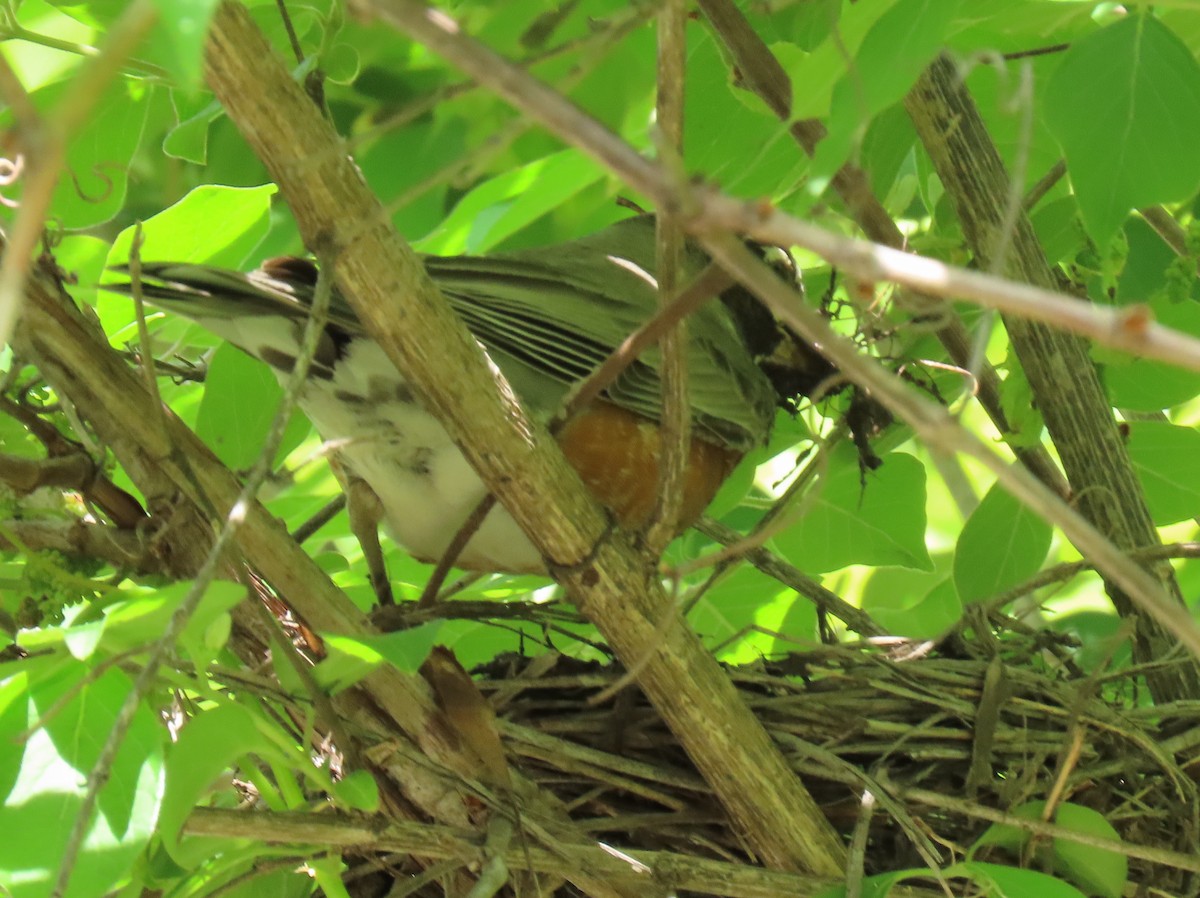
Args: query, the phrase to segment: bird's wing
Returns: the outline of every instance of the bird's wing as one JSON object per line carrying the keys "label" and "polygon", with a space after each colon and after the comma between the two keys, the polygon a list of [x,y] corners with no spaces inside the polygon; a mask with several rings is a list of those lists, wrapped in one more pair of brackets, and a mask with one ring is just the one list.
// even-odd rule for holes
{"label": "bird's wing", "polygon": [[[541,413],[551,413],[569,389],[592,373],[630,333],[652,316],[655,308],[653,223],[646,218],[624,221],[592,236],[564,244],[485,257],[425,257],[428,272],[477,339],[488,349],[527,403]],[[142,293],[150,302],[191,319],[254,355],[284,358],[297,341],[312,300],[317,271],[310,262],[290,259],[271,261],[249,274],[183,263],[149,263],[142,265]],[[743,451],[764,442],[774,416],[775,394],[738,333],[728,310],[714,299],[688,318],[688,397],[699,436]],[[661,356],[657,347],[647,350],[624,371],[604,394],[615,404],[657,421],[661,414]],[[317,376],[328,376],[347,341],[364,333],[361,323],[342,297],[333,294],[326,333],[312,369]],[[685,281],[707,263],[700,251],[689,247],[682,274]],[[281,317],[293,326],[281,328],[266,322]],[[105,286],[128,294],[128,283]]]}

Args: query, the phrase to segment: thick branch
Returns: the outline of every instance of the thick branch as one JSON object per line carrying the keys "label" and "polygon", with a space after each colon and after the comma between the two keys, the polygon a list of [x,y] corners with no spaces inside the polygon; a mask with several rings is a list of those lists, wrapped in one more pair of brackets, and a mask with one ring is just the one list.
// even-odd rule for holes
{"label": "thick branch", "polygon": [[843,372],[916,429],[920,436],[946,451],[966,452],[984,462],[1008,491],[1063,530],[1105,576],[1118,583],[1144,608],[1200,657],[1200,631],[1185,608],[1162,591],[1161,583],[1131,560],[1094,527],[1022,469],[1010,469],[993,449],[955,423],[943,409],[904,385],[833,332],[822,317],[803,305],[760,264],[753,264],[724,237],[731,230],[767,243],[803,245],[866,281],[889,279],[938,295],[959,295],[1002,308],[1016,306],[1040,320],[1063,320],[1145,355],[1171,347],[1174,362],[1200,368],[1200,340],[1143,321],[1137,328],[1117,326],[1109,311],[1049,290],[955,268],[888,248],[844,238],[756,203],[740,202],[711,191],[678,197],[681,187],[584,113],[489,50],[461,35],[451,22],[441,17],[424,18],[424,7],[387,0],[357,0],[418,34],[439,52],[569,144],[580,147],[665,207],[694,209],[685,224],[704,246]]}
{"label": "thick branch", "polygon": [[[207,77],[215,92],[278,183],[309,246],[334,259],[334,278],[366,326],[436,414],[490,487],[534,541],[560,580],[628,667],[644,663],[639,682],[710,783],[753,848],[771,865],[835,875],[842,869],[842,843],[712,657],[680,619],[628,536],[610,533],[605,518],[545,431],[502,395],[475,342],[449,310],[345,155],[338,138],[287,74],[241,7],[225,2],[215,16],[208,46]],[[410,6],[410,14],[428,26],[427,10]],[[677,617],[663,637],[664,614]]]}
{"label": "thick branch", "polygon": [[[168,568],[185,576],[198,565],[212,539],[211,525],[230,514],[240,488],[235,478],[181,422],[155,406],[142,381],[96,333],[59,289],[53,273],[40,266],[27,282],[27,299],[18,331],[19,346],[57,390],[87,412],[98,437],[111,449],[137,484],[151,496],[177,492],[184,497],[182,510],[172,510],[171,524],[155,545],[172,547],[187,556],[170,560]],[[465,824],[462,801],[441,770],[472,774],[479,762],[448,727],[432,702],[424,679],[383,666],[333,701],[349,730],[366,743],[391,747],[374,753],[392,788],[400,789],[424,812],[443,822]],[[282,594],[310,627],[323,633],[368,636],[373,632],[360,612],[285,532],[284,527],[255,502],[245,508],[237,543],[251,565]],[[524,796],[525,820],[564,845],[588,842],[553,803],[532,791]],[[579,869],[570,879],[583,891],[601,898],[621,898],[622,894]],[[404,733],[425,757],[419,764],[411,761],[414,749],[397,743],[397,733]],[[244,614],[238,620],[254,627],[254,614]]]}
{"label": "thick branch", "polygon": [[[1004,323],[1066,471],[1081,513],[1119,548],[1128,550],[1158,544],[1159,538],[1106,397],[1084,341],[1074,335],[1011,315],[1004,315]],[[966,238],[983,269],[998,263],[1004,276],[1047,289],[1058,286],[1026,215],[1020,212],[1013,233],[1006,233],[1002,217],[1011,186],[999,156],[951,58],[943,55],[928,68],[906,100],[906,106],[943,182],[955,204]],[[1140,662],[1165,659],[1177,646],[1177,638],[1138,610],[1125,594],[1110,583],[1109,592],[1121,616],[1137,618],[1133,652]],[[1148,675],[1155,697],[1160,701],[1200,697],[1200,666],[1178,664]],[[1162,563],[1150,568],[1166,589],[1181,605],[1183,600],[1169,564]],[[1002,244],[1010,248],[998,259],[994,257]]]}

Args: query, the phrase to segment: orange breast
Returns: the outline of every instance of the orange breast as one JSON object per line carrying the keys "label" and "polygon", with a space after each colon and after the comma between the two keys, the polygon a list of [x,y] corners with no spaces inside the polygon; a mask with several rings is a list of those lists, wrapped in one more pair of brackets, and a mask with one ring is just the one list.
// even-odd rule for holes
{"label": "orange breast", "polygon": [[[660,433],[657,424],[611,404],[598,402],[569,422],[559,433],[558,439],[566,457],[598,500],[611,509],[623,527],[638,528],[648,523],[656,501],[659,477]],[[740,453],[695,438],[691,441],[678,524],[680,531],[697,519],[741,457]]]}

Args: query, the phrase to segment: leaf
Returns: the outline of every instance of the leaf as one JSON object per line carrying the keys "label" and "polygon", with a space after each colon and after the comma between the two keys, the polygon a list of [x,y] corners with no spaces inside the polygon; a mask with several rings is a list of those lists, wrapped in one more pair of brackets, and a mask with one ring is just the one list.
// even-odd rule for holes
{"label": "leaf", "polygon": [[1097,245],[1106,246],[1132,208],[1189,198],[1200,181],[1200,68],[1190,50],[1161,22],[1149,14],[1136,13],[1073,43],[1047,86],[1044,103],[1045,117],[1062,147],[1087,230]]}
{"label": "leaf", "polygon": [[153,0],[159,14],[159,26],[155,37],[164,42],[167,52],[161,57],[181,84],[185,86],[198,86],[201,80],[204,43],[206,38],[208,25],[219,0]]}
{"label": "leaf", "polygon": [[959,8],[959,0],[900,0],[879,18],[864,38],[854,59],[854,64],[834,89],[826,139],[819,144],[814,159],[814,173],[829,177],[845,162],[875,116],[902,99],[931,60],[941,51],[947,34]]}
{"label": "leaf", "polygon": [[1195,428],[1179,426],[1164,422],[1134,422],[1129,425],[1130,431],[1127,448],[1131,460],[1140,477],[1152,518],[1158,527],[1200,516],[1200,485],[1196,478],[1196,462],[1200,455],[1200,433]]}
{"label": "leaf", "polygon": [[927,570],[932,566],[925,544],[925,468],[913,456],[898,452],[886,454],[882,467],[865,475],[860,471],[856,454],[852,450],[836,453],[830,464],[830,470],[801,520],[774,539],[778,549],[794,564],[809,573],[832,571],[850,564],[896,565]]}
{"label": "leaf", "polygon": [[[152,114],[165,114],[166,108],[162,92],[146,87],[144,83],[116,79],[95,100],[84,123],[67,144],[64,167],[55,187],[51,207],[58,226],[67,229],[85,229],[109,221],[125,204],[129,178],[128,167],[141,142],[143,132]],[[60,116],[64,101],[74,85],[63,80],[33,92],[30,98],[38,111],[51,121]],[[0,126],[11,127],[11,110],[1,110]]]}
{"label": "leaf", "polygon": [[[815,612],[811,603],[754,568],[744,565],[739,567],[703,595],[688,615],[688,623],[708,644],[722,647],[718,658],[725,663],[748,663],[769,653],[775,648],[776,638],[770,634],[785,632],[794,640],[804,641],[815,636]],[[755,626],[761,627],[764,632],[750,629]]]}
{"label": "leaf", "polygon": [[[1098,895],[1102,898],[1121,898],[1128,875],[1128,860],[1121,852],[1088,845],[1062,838],[1056,838],[1053,843],[1057,869],[1091,895]],[[1054,820],[1057,824],[1078,833],[1120,841],[1120,836],[1104,816],[1092,808],[1065,802],[1057,810]]]}
{"label": "leaf", "polygon": [[1041,898],[1087,898],[1084,894],[1070,885],[1044,873],[1004,865],[967,860],[943,871],[946,876],[967,877],[992,898],[1027,898],[1032,895]]}
{"label": "leaf", "polygon": [[862,43],[866,34],[895,4],[894,0],[883,0],[879,2],[844,5],[839,15],[836,34],[831,34],[814,47],[811,42],[812,33],[804,29],[799,30],[794,40],[795,48],[780,42],[771,47],[791,79],[793,91],[792,119],[822,118],[829,115],[835,86],[845,77],[847,66],[847,54],[854,54]]}
{"label": "leaf", "polygon": [[[283,392],[276,377],[266,365],[229,344],[222,344],[211,358],[205,382],[205,389],[196,424],[197,433],[227,466],[235,470],[246,470],[257,460],[265,445],[279,407]],[[283,456],[302,441],[309,428],[302,416],[295,412],[286,427],[278,455]]]}
{"label": "leaf", "polygon": [[333,796],[335,803],[344,810],[360,811],[366,813],[373,813],[379,809],[380,802],[379,787],[373,776],[367,770],[354,770],[335,782]]}
{"label": "leaf", "polygon": [[[1127,857],[1117,851],[1087,845],[1064,838],[1054,838],[1048,862],[1056,872],[1066,877],[1091,895],[1098,895],[1104,898],[1118,898],[1123,892],[1128,873]],[[1067,802],[1055,809],[1054,822],[1059,826],[1081,834],[1120,841],[1120,836],[1103,815],[1090,808]],[[980,837],[972,848],[970,854],[985,846],[999,846],[1014,856],[1019,856],[1032,838],[1032,833],[1020,827],[1007,824],[993,824]],[[1046,802],[1038,800],[1022,804],[1011,811],[1014,816],[1029,820],[1041,820]],[[993,873],[997,865],[977,864]],[[1002,873],[1001,880],[1010,879],[1008,873]],[[1004,872],[1015,868],[1000,867]]]}
{"label": "leaf", "polygon": [[413,246],[419,250],[444,254],[485,252],[606,174],[596,163],[576,150],[565,150],[490,179],[468,193],[433,234]]}
{"label": "leaf", "polygon": [[232,768],[237,760],[250,753],[277,760],[281,754],[260,731],[254,716],[243,706],[232,703],[224,703],[199,714],[182,728],[167,757],[167,774],[160,833],[169,852],[183,866],[206,856],[212,846],[226,841],[192,836],[181,842],[181,831],[186,818],[218,779]]}
{"label": "leaf", "polygon": [[952,579],[944,574],[893,568],[877,568],[872,573],[862,593],[862,610],[871,615],[888,633],[913,639],[932,639],[944,633],[961,618],[962,606]]}
{"label": "leaf", "polygon": [[993,596],[1027,579],[1041,567],[1049,550],[1052,538],[1052,527],[996,483],[989,491],[967,521],[958,540],[954,560],[953,575],[959,598],[964,604]]}
{"label": "leaf", "polygon": [[[19,767],[0,813],[0,881],[11,898],[42,898],[50,893],[73,825],[81,810],[87,779],[133,685],[125,673],[112,667],[93,679],[94,670],[81,663],[59,668],[59,676],[36,683],[5,713],[5,727],[22,721],[26,728],[38,723],[19,752]],[[65,898],[87,898],[108,893],[124,882],[135,859],[146,847],[158,821],[163,780],[162,733],[153,713],[144,705],[139,706],[103,786]],[[17,734],[8,729],[5,742]]]}
{"label": "leaf", "polygon": [[[266,233],[269,223],[271,198],[278,190],[273,184],[247,188],[207,185],[195,188],[180,200],[142,224],[141,258],[148,261],[192,262],[234,268],[241,267]],[[124,229],[113,243],[108,262],[109,266],[128,263],[135,228]]]}

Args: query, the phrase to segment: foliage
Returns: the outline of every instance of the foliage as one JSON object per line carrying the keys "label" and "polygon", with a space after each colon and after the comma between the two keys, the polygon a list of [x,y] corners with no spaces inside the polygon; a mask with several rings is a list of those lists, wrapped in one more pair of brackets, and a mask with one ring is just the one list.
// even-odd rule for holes
{"label": "foliage", "polygon": [[[514,652],[609,659],[596,626],[579,617],[503,616],[480,608],[564,598],[548,579],[498,575],[466,580],[454,597],[471,613],[434,618],[386,636],[288,631],[319,662],[310,671],[274,643],[268,666],[252,669],[234,608],[266,591],[227,556],[218,581],[193,580],[172,533],[213,535],[219,520],[191,530],[168,513],[175,498],[149,493],[144,473],[97,440],[91,409],[78,407],[21,351],[5,348],[0,443],[0,616],[15,645],[0,671],[0,885],[15,898],[49,894],[70,851],[77,855],[66,895],[344,894],[338,851],[189,833],[184,823],[195,806],[308,810],[321,803],[353,813],[394,812],[365,770],[327,750],[325,710],[312,696],[336,695],[384,668],[415,672],[435,642],[450,646],[466,669]],[[467,34],[523,66],[647,157],[665,156],[669,169],[849,237],[864,235],[862,206],[848,201],[839,173],[856,170],[913,252],[959,266],[1018,253],[1000,232],[984,252],[904,104],[937,55],[948,50],[1011,176],[1012,215],[1025,214],[1064,291],[1200,338],[1195,199],[1200,180],[1200,10],[1179,2],[1152,10],[1076,0],[738,1],[737,6],[791,81],[785,120],[702,10],[687,19],[685,141],[676,161],[655,125],[657,4],[596,0],[496,4],[466,0],[447,9]],[[1055,661],[1021,659],[1049,677],[1096,675],[1085,691],[1134,704],[1152,700],[1135,652],[1100,578],[1080,558],[1049,512],[1023,503],[983,465],[914,436],[913,421],[898,420],[874,436],[875,468],[844,424],[866,391],[840,390],[802,403],[728,481],[711,513],[742,534],[762,527],[775,567],[695,565],[720,548],[708,530],[683,535],[664,558],[689,624],[723,663],[747,664],[855,636],[796,582],[821,584],[900,640],[972,639],[1029,625],[1044,631]],[[46,222],[45,244],[71,294],[131,364],[145,349],[133,303],[98,289],[107,269],[139,257],[244,268],[306,247],[267,173],[204,84],[207,1],[0,0],[2,120],[16,166],[3,169],[8,239]],[[581,145],[566,145],[406,34],[349,15],[338,0],[287,3],[302,58],[297,60],[275,3],[245,2],[298,79],[321,84],[328,114],[397,229],[419,252],[442,255],[548,245],[590,233],[629,215],[617,201],[654,205]],[[838,268],[809,247],[793,246],[807,300],[915,394],[950,407],[960,427],[1015,458],[1023,451],[1069,452],[1042,419],[1058,398],[1034,380],[1012,323],[959,298],[932,312],[897,285]],[[1191,540],[1200,507],[1195,475],[1200,355],[1178,365],[1097,342],[1089,351],[1121,433],[1111,464],[1134,466],[1143,496],[1106,496],[1117,518],[1147,517],[1167,543]],[[283,392],[270,371],[195,326],[151,311],[147,321],[162,401],[232,470],[245,474],[261,460]],[[972,854],[942,858],[944,876],[991,894],[1120,894],[1128,873],[1123,855],[1056,837],[1031,870],[1017,869],[1040,850],[1021,829],[998,826],[961,835]],[[318,436],[298,413],[285,421],[260,500],[293,533],[341,494]],[[362,611],[373,605],[362,552],[342,511],[310,533],[304,549]],[[1122,838],[1118,813],[1049,796],[1049,783],[1034,803],[1006,809],[1027,819],[1050,819],[1087,836]],[[936,339],[948,313],[969,327],[975,360],[999,373],[1003,428],[973,398],[978,379]],[[22,481],[23,462],[83,454],[96,465],[95,477]],[[385,542],[387,569],[399,598],[416,601],[431,570]],[[184,597],[196,610],[149,683],[134,685]],[[869,853],[863,895],[930,871],[897,871]],[[152,514],[123,520],[92,492],[98,478]],[[1186,546],[1175,551],[1178,592],[1190,597],[1200,574]],[[8,273],[26,265],[9,251],[0,278],[0,305],[13,300]],[[120,48],[153,6],[158,16],[130,54]],[[825,129],[811,156],[797,139],[797,123]],[[108,733],[128,727],[114,758],[103,758]],[[1097,492],[1071,474],[1074,506]],[[50,164],[59,177],[43,194],[34,175]],[[63,137],[63,158],[34,151]]]}

